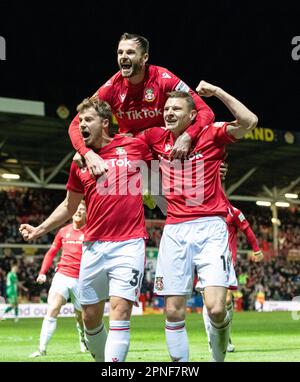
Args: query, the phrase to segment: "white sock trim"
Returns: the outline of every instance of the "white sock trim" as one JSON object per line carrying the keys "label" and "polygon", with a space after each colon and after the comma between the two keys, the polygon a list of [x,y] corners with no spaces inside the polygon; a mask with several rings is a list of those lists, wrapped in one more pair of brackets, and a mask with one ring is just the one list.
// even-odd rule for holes
{"label": "white sock trim", "polygon": [[116,331],[129,331],[130,329],[130,321],[121,321],[111,320],[109,323],[109,330]]}
{"label": "white sock trim", "polygon": [[185,328],[185,320],[176,322],[170,322],[166,320],[165,323],[165,329],[168,330],[173,331],[177,330],[181,330]]}
{"label": "white sock trim", "polygon": [[217,323],[213,321],[210,319],[210,322],[213,328],[219,330],[224,329],[229,325],[231,321],[230,319],[230,315],[228,311],[226,311],[226,314],[224,318],[223,322],[219,323]]}
{"label": "white sock trim", "polygon": [[84,331],[87,335],[91,336],[95,335],[99,333],[103,330],[104,326],[104,323],[101,323],[101,325],[93,329],[88,329],[85,327],[84,326]]}

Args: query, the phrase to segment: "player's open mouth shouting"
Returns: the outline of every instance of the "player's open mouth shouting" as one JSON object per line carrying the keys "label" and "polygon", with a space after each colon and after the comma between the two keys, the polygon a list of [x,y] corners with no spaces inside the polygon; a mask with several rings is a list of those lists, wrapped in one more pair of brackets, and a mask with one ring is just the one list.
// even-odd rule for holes
{"label": "player's open mouth shouting", "polygon": [[129,60],[122,60],[120,63],[120,68],[123,76],[128,76],[132,73],[133,69],[133,66],[131,61]]}
{"label": "player's open mouth shouting", "polygon": [[90,131],[86,128],[82,129],[81,130],[81,134],[86,145],[86,143],[87,143],[89,139],[91,134],[90,135]]}

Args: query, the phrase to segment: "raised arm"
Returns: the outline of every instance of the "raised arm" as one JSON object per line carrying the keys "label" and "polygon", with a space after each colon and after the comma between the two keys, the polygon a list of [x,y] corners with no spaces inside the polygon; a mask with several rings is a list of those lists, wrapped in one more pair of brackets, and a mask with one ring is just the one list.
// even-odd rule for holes
{"label": "raised arm", "polygon": [[58,206],[46,220],[37,227],[34,227],[28,224],[22,224],[19,229],[19,230],[23,237],[27,241],[36,239],[47,233],[60,226],[70,219],[76,211],[79,204],[83,197],[83,194],[77,193],[69,190],[64,201]]}
{"label": "raised arm", "polygon": [[191,89],[190,88],[189,92],[193,98],[197,111],[197,115],[195,121],[192,125],[187,128],[186,133],[188,133],[192,140],[195,140],[197,137],[200,129],[207,125],[208,125],[214,122],[214,114],[211,108],[202,100],[200,96]]}
{"label": "raised arm", "polygon": [[233,136],[234,138],[239,139],[243,137],[250,131],[256,127],[258,120],[257,116],[253,113],[244,105],[239,101],[219,87],[208,83],[204,81],[201,81],[196,89],[199,95],[207,97],[214,96],[220,99],[231,112],[236,120],[230,123],[227,127],[227,133]]}

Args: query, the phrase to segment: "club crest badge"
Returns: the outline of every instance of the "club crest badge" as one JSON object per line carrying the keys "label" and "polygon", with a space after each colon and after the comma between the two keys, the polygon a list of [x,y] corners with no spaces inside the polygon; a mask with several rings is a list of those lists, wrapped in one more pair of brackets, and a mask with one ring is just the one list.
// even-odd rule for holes
{"label": "club crest badge", "polygon": [[153,102],[155,99],[154,90],[153,88],[149,88],[145,90],[145,94],[144,99],[146,102]]}
{"label": "club crest badge", "polygon": [[163,281],[163,277],[156,277],[155,282],[155,286],[156,290],[161,291],[162,291],[164,286]]}

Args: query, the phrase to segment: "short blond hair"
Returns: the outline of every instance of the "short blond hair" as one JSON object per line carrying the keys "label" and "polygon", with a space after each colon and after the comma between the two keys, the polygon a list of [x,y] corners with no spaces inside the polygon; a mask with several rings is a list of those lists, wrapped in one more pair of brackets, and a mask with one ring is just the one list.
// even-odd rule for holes
{"label": "short blond hair", "polygon": [[167,93],[168,97],[168,99],[171,98],[178,98],[185,99],[190,111],[193,110],[197,110],[195,104],[195,103],[190,93],[182,91],[173,91]]}

